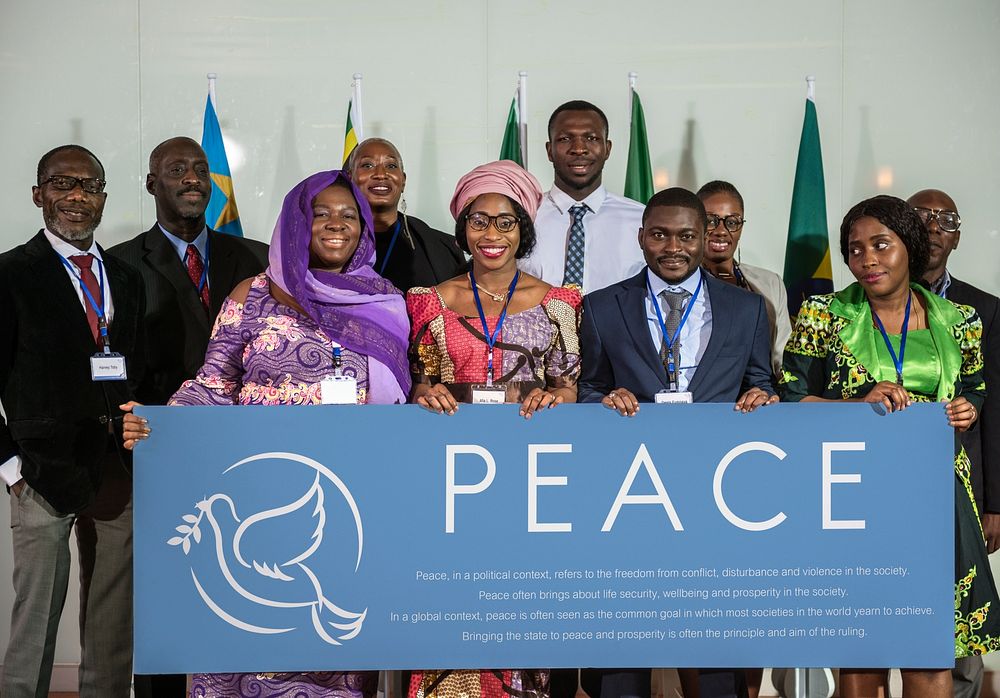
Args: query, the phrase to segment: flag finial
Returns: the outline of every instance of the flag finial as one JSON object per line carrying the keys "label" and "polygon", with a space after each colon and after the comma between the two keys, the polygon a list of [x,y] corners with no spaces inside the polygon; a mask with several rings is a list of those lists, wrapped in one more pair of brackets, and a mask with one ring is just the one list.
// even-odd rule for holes
{"label": "flag finial", "polygon": [[807,98],[811,101],[815,102],[815,83],[816,79],[814,75],[809,75],[805,77],[807,84]]}

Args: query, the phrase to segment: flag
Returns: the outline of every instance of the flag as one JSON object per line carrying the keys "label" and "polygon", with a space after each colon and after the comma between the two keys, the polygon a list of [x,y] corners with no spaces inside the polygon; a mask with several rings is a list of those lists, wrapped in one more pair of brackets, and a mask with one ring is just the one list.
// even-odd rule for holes
{"label": "flag", "polygon": [[499,160],[511,160],[515,162],[519,165],[524,166],[521,147],[517,102],[517,95],[512,100],[507,120],[499,156]]}
{"label": "flag", "polygon": [[786,247],[783,278],[787,290],[789,315],[794,318],[803,300],[811,295],[833,292],[832,272],[825,200],[825,188],[817,116],[812,83],[810,79],[800,142],[792,197],[790,219]]}
{"label": "flag", "polygon": [[355,101],[353,98],[349,103],[345,132],[345,136],[343,154],[343,164],[346,165],[348,158],[361,139],[361,122],[355,111]]}
{"label": "flag", "polygon": [[630,136],[624,191],[624,196],[645,205],[654,193],[648,142],[643,109],[638,95],[635,90],[631,90],[631,113]]}
{"label": "flag", "polygon": [[211,86],[205,107],[202,141],[202,147],[206,154],[208,162],[212,189],[206,213],[207,225],[217,231],[243,238],[243,233],[235,200],[233,183],[212,92]]}

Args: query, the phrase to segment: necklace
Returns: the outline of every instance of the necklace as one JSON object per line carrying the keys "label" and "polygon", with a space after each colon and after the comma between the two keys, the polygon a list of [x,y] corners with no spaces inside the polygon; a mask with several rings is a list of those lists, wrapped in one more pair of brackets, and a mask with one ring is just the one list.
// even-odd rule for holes
{"label": "necklace", "polygon": [[475,286],[489,296],[495,303],[502,304],[506,301],[508,295],[508,291],[504,291],[499,293],[495,293],[485,288],[477,282],[475,282]]}

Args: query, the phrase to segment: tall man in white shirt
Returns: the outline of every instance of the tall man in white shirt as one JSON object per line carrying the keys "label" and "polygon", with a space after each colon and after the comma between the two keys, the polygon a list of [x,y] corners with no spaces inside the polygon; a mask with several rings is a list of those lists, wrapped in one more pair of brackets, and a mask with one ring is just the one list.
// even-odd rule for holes
{"label": "tall man in white shirt", "polygon": [[519,263],[520,268],[553,285],[577,284],[586,293],[603,288],[634,275],[644,266],[643,258],[634,241],[642,220],[643,204],[609,193],[602,183],[603,168],[611,153],[607,118],[599,108],[587,101],[575,100],[559,106],[550,117],[546,150],[554,169],[554,185],[544,197],[535,220],[537,240],[534,250]]}
{"label": "tall man in white shirt", "polygon": [[45,227],[28,242],[0,255],[0,392],[7,419],[0,419],[0,476],[9,487],[15,598],[0,691],[5,698],[38,698],[48,694],[58,626],[67,590],[70,567],[69,537],[75,526],[80,558],[80,698],[127,698],[130,692],[132,649],[132,549],[131,458],[121,447],[121,405],[135,397],[130,380],[141,378],[144,296],[139,273],[103,251],[93,240],[106,200],[104,167],[92,153],[78,145],[56,147],[40,159],[32,199],[41,210]]}

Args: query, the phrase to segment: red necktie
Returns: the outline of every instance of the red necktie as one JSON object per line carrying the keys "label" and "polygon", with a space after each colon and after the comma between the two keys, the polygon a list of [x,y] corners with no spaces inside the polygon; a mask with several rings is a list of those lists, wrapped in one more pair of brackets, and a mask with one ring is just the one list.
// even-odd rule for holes
{"label": "red necktie", "polygon": [[[186,257],[186,262],[188,275],[197,290],[202,281],[202,277],[204,273],[204,265],[200,253],[195,245],[189,244],[187,248]],[[206,277],[204,285],[201,286],[200,295],[201,301],[206,311],[209,309],[209,289]]]}
{"label": "red necktie", "polygon": [[[94,258],[91,254],[72,255],[70,259],[79,270],[81,279],[94,300],[103,307],[104,300],[102,296],[100,285],[91,268]],[[101,345],[98,314],[90,300],[84,297],[87,320],[96,344]]]}

